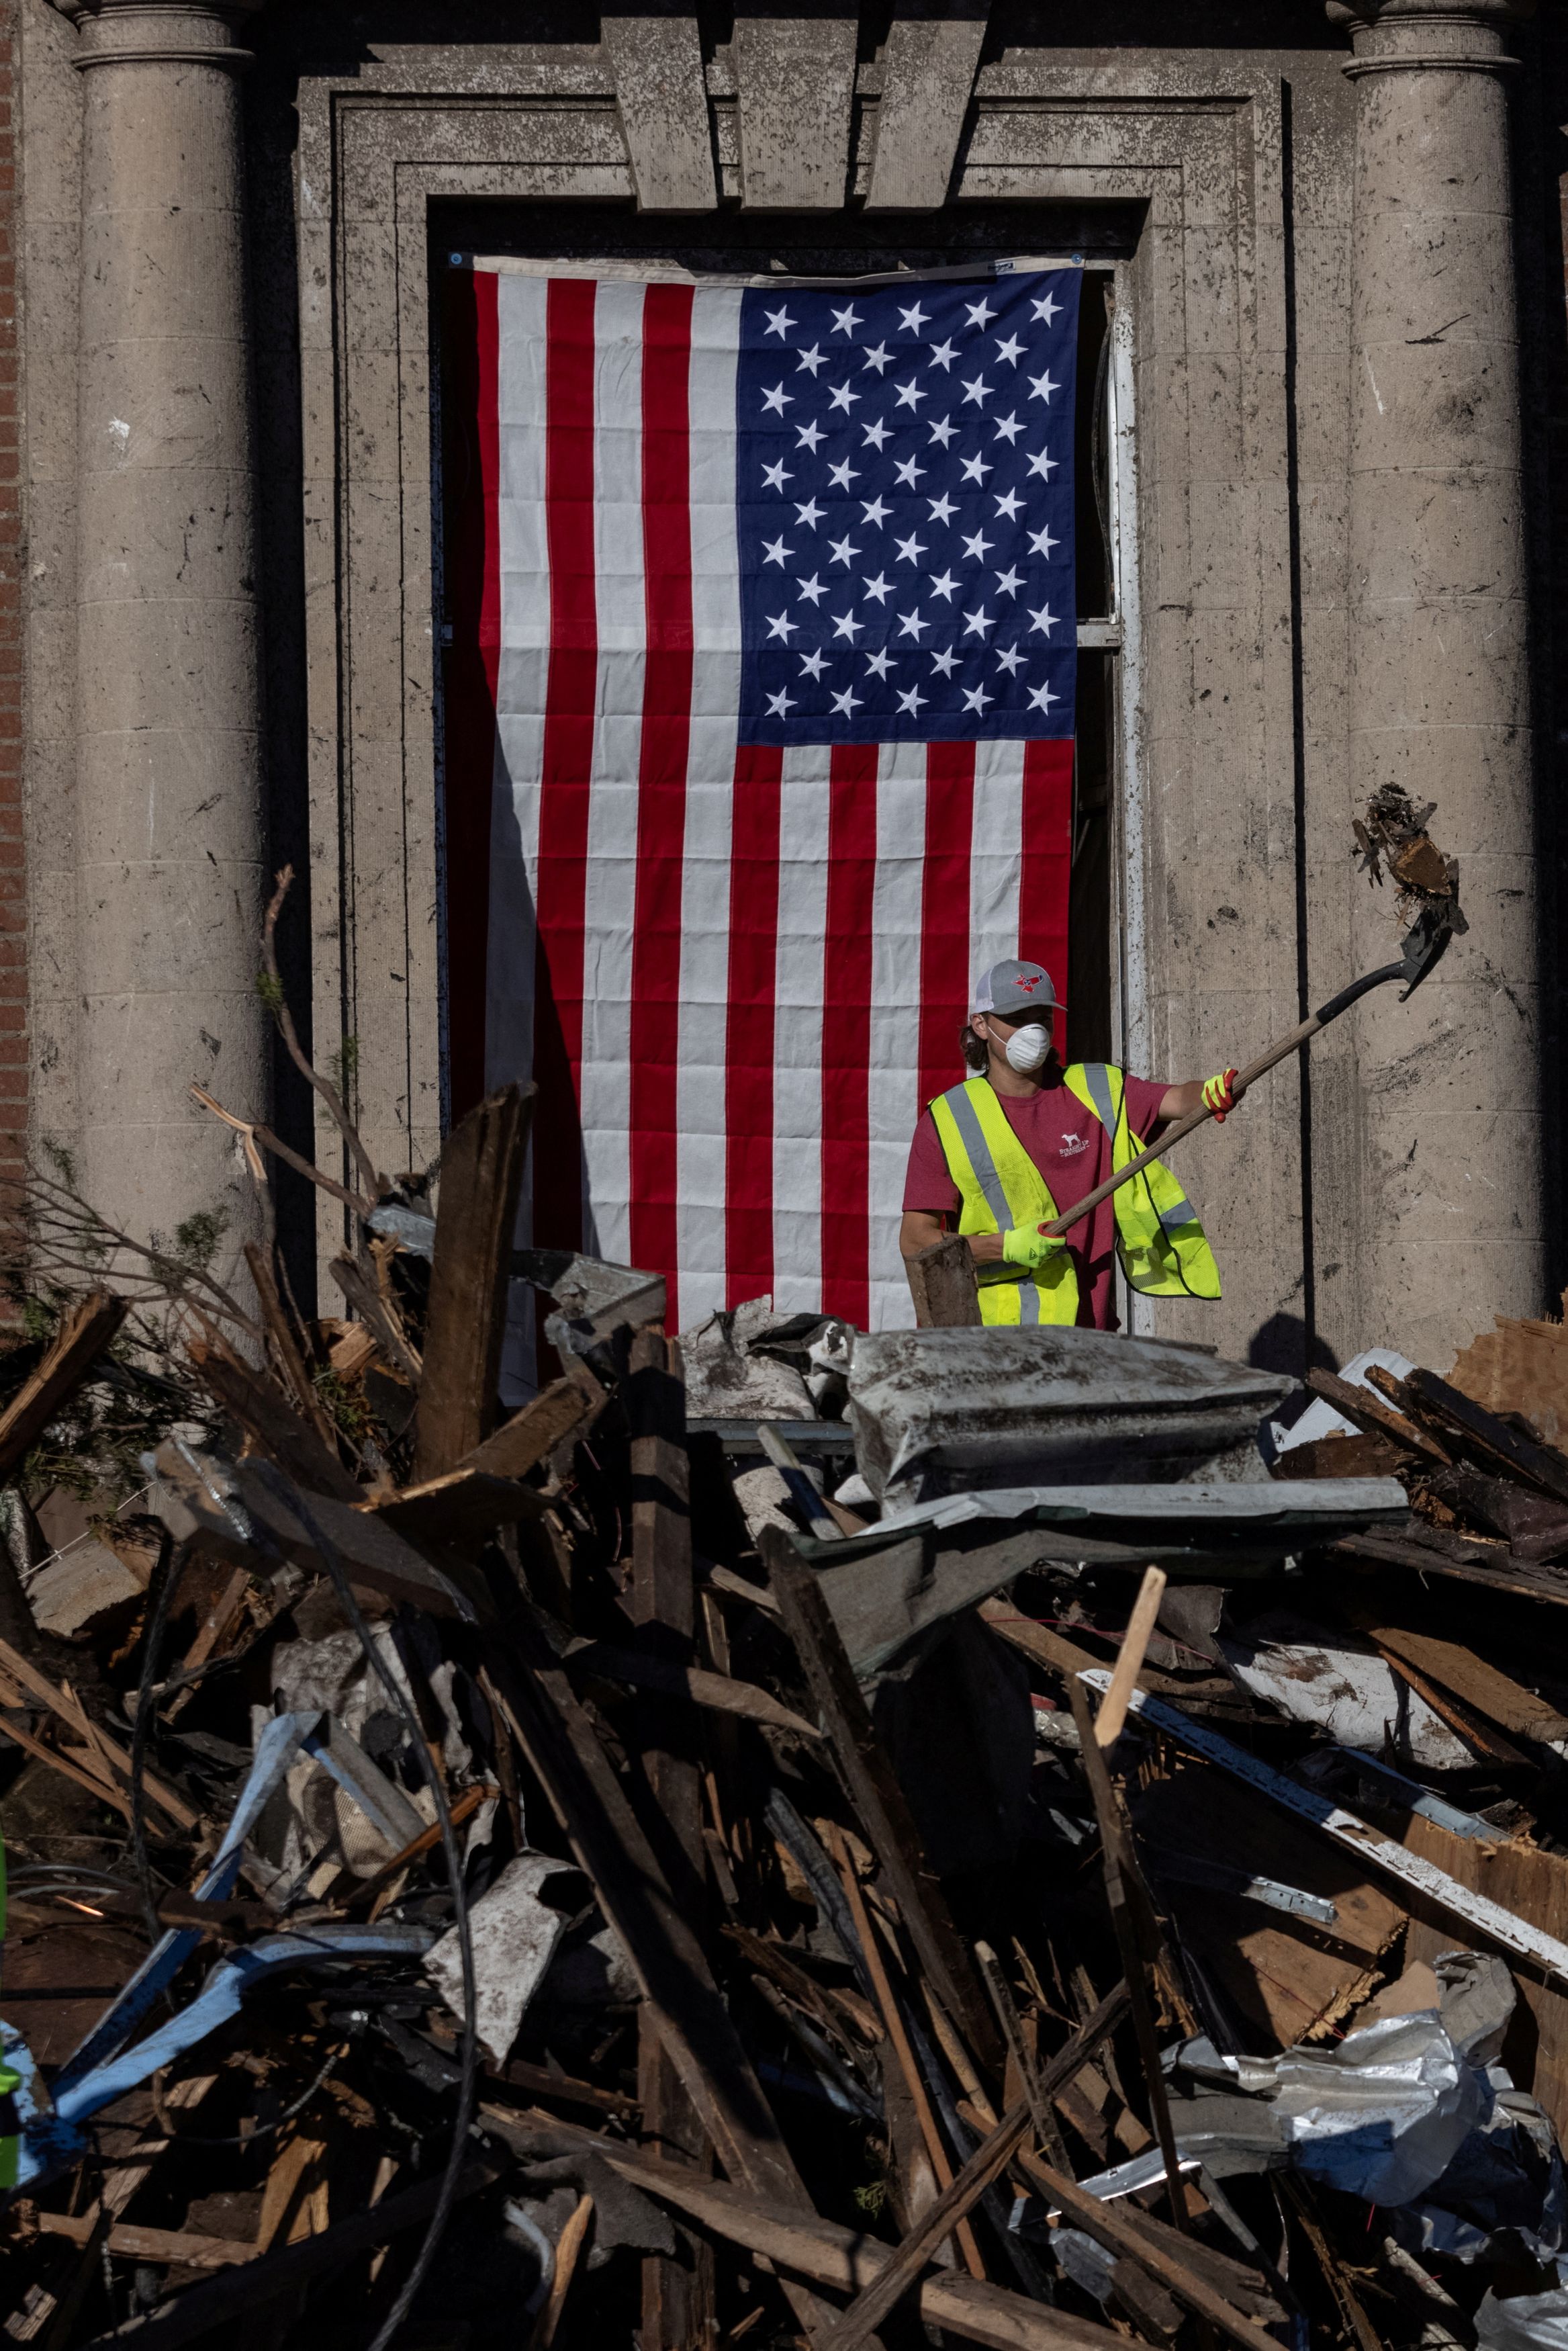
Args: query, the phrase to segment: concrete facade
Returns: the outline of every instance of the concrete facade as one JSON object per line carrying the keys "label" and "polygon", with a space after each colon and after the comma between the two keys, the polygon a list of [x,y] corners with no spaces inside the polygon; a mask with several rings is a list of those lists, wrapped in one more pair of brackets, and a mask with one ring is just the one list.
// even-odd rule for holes
{"label": "concrete facade", "polygon": [[441,1134],[440,715],[432,317],[448,249],[681,256],[698,266],[877,267],[1017,251],[1081,252],[1112,302],[1107,393],[1116,609],[1082,615],[1081,643],[1106,649],[1114,746],[1110,1022],[1128,1067],[1179,1076],[1247,1059],[1359,968],[1388,959],[1397,925],[1355,869],[1349,819],[1377,783],[1405,781],[1458,854],[1472,931],[1410,1008],[1381,997],[1183,1156],[1227,1278],[1220,1310],[1163,1309],[1158,1326],[1294,1368],[1386,1339],[1440,1364],[1496,1311],[1541,1311],[1560,1281],[1556,751],[1559,580],[1544,521],[1560,482],[1563,258],[1546,144],[1566,46],[1557,19],[1497,0],[1272,0],[1170,10],[1106,0],[1092,49],[1063,42],[1061,13],[961,0],[945,6],[513,11],[400,0],[323,10],[164,0],[21,0],[28,835],[32,1128],[74,1140],[103,1199],[146,1228],[221,1204],[242,1230],[248,1197],[229,1146],[184,1108],[189,1077],[305,1134],[310,1110],[271,1065],[252,978],[265,873],[288,856],[309,880],[285,955],[320,1056],[355,1038],[367,1139],[383,1166],[428,1161]]}

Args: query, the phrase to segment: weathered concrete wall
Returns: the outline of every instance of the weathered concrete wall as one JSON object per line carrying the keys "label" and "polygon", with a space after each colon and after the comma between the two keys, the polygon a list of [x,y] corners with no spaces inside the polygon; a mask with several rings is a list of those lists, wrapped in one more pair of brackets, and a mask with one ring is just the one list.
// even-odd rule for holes
{"label": "weathered concrete wall", "polygon": [[[1369,1211],[1358,1281],[1364,1316],[1422,1360],[1439,1360],[1501,1313],[1534,1313],[1542,1303],[1544,1215],[1534,785],[1509,90],[1508,21],[1527,12],[1503,0],[1457,9],[1434,0],[1360,0],[1330,11],[1354,27],[1356,106],[1351,305],[1349,771],[1356,801],[1390,784],[1438,807],[1441,846],[1459,857],[1471,932],[1407,1008],[1383,992],[1354,1015],[1362,1115],[1361,1185]],[[1353,928],[1360,964],[1383,960],[1387,917],[1358,893]]]}
{"label": "weathered concrete wall", "polygon": [[77,1146],[77,1045],[80,991],[78,973],[76,691],[77,452],[81,79],[71,64],[77,36],[48,0],[22,0],[20,11],[22,170],[19,231],[22,418],[27,558],[25,568],[26,681],[26,864],[28,914],[30,1133]]}
{"label": "weathered concrete wall", "polygon": [[67,0],[79,23],[77,63],[84,77],[78,459],[78,914],[80,926],[78,1113],[83,1184],[97,1207],[131,1232],[172,1234],[195,1213],[224,1217],[232,1242],[255,1220],[254,1195],[231,1135],[185,1098],[192,1077],[255,1114],[266,1113],[267,1019],[255,993],[256,931],[265,883],[259,667],[260,591],[254,534],[250,309],[245,271],[245,192],[234,24],[242,12],[173,0]]}

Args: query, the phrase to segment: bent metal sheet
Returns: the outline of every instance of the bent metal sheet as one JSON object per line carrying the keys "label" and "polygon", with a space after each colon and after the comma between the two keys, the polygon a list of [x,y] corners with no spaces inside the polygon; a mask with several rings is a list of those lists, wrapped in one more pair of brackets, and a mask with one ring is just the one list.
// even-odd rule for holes
{"label": "bent metal sheet", "polygon": [[804,285],[559,274],[463,257],[479,528],[466,613],[461,580],[448,604],[472,635],[493,720],[469,766],[489,805],[464,823],[462,730],[447,697],[452,1065],[487,1087],[530,1075],[540,1087],[524,1212],[526,1236],[664,1272],[674,1329],[755,1296],[877,1327],[909,1319],[896,1238],[905,1152],[922,1103],[962,1073],[957,1043],[972,970],[1012,952],[1044,961],[1064,993],[1075,664],[1073,427],[1079,271],[998,265],[975,274]]}

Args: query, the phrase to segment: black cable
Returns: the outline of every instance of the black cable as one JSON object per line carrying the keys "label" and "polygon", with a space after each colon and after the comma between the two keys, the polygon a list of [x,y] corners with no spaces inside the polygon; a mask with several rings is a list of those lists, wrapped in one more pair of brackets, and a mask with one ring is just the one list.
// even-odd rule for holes
{"label": "black cable", "polygon": [[144,1776],[156,1671],[173,1593],[180,1581],[187,1556],[186,1543],[177,1549],[167,1528],[161,1531],[158,1558],[150,1583],[152,1599],[145,1638],[130,1748],[130,1839],[147,1930],[154,1946],[164,1932],[157,1915],[157,1900],[146,1838]]}
{"label": "black cable", "polygon": [[464,2015],[457,2109],[449,2155],[434,2210],[410,2272],[369,2351],[385,2351],[404,2320],[431,2262],[454,2202],[475,2095],[477,2074],[476,1989],[471,1923],[461,1859],[445,1791],[412,1703],[371,1637],[336,1545],[315,1519],[304,1497],[266,1461],[258,1459],[249,1466],[300,1524],[317,1552],[370,1666],[403,1720],[431,1794],[440,1826],[452,1894],[462,1966]]}

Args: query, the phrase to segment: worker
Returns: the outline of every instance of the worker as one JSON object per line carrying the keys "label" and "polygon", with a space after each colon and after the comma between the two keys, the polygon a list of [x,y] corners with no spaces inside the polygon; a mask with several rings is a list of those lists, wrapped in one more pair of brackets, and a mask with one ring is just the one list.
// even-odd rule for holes
{"label": "worker", "polygon": [[985,1324],[1070,1324],[1103,1330],[1117,1329],[1112,1276],[1116,1255],[1133,1289],[1156,1296],[1220,1297],[1220,1275],[1202,1228],[1179,1182],[1157,1161],[1099,1205],[1068,1234],[1054,1238],[1040,1230],[1139,1155],[1159,1127],[1204,1105],[1220,1123],[1233,1106],[1234,1068],[1210,1079],[1167,1085],[1135,1077],[1108,1063],[1061,1063],[1053,1042],[1058,999],[1049,973],[1037,963],[1010,958],[992,966],[980,979],[960,1043],[973,1075],[934,1099],[919,1121],[909,1160],[900,1236],[900,1252],[908,1261],[953,1227],[967,1238],[976,1265],[981,1320]]}

